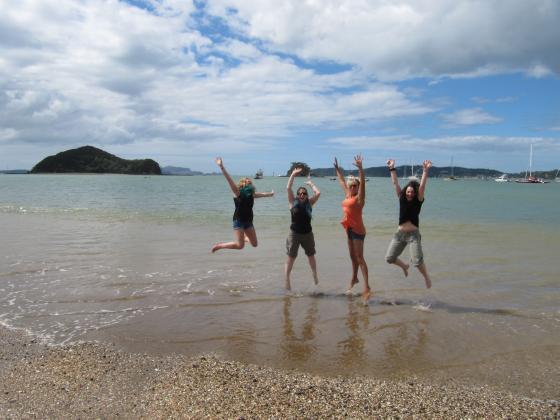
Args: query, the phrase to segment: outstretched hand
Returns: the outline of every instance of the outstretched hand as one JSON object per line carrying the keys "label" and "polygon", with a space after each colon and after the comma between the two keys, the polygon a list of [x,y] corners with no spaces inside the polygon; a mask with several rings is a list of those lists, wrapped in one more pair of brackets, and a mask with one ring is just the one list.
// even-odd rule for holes
{"label": "outstretched hand", "polygon": [[361,155],[356,155],[354,158],[354,163],[353,163],[358,169],[362,169],[362,167],[363,159]]}
{"label": "outstretched hand", "polygon": [[389,169],[393,169],[395,166],[395,160],[393,159],[388,159],[386,163],[389,168]]}
{"label": "outstretched hand", "polygon": [[423,166],[424,170],[427,170],[432,167],[432,162],[429,160],[424,160],[423,162]]}
{"label": "outstretched hand", "polygon": [[334,159],[334,167],[337,171],[339,169],[339,165],[336,156]]}
{"label": "outstretched hand", "polygon": [[216,164],[221,168],[223,168],[223,159],[220,157],[216,157],[215,160]]}
{"label": "outstretched hand", "polygon": [[303,168],[299,167],[297,167],[293,169],[292,174],[292,175],[296,175],[300,174],[303,170]]}

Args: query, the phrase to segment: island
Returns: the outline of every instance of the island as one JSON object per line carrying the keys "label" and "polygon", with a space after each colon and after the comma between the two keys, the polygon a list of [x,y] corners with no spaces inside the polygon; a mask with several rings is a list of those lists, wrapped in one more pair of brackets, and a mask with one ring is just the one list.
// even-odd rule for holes
{"label": "island", "polygon": [[128,160],[120,158],[107,152],[92,146],[84,146],[82,147],[61,152],[55,155],[49,156],[42,160],[33,167],[30,173],[34,174],[47,173],[92,173],[99,174],[103,173],[118,174],[147,175],[161,175],[161,169],[158,163],[151,159],[144,159]]}

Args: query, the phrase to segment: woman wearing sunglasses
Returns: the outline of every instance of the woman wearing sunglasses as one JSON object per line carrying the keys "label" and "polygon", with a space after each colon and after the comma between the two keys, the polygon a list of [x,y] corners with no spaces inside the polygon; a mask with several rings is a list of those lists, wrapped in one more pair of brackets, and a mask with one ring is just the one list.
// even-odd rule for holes
{"label": "woman wearing sunglasses", "polygon": [[344,227],[346,231],[350,258],[352,263],[352,275],[347,293],[351,290],[353,286],[359,282],[358,277],[358,269],[361,270],[364,283],[363,295],[364,303],[367,303],[370,295],[370,289],[368,279],[368,268],[363,255],[364,240],[366,235],[366,231],[362,217],[362,210],[365,204],[365,178],[362,165],[363,161],[361,155],[354,156],[354,166],[358,167],[359,177],[357,178],[352,177],[346,183],[344,176],[336,158],[334,161],[334,166],[337,174],[338,180],[345,194],[345,198],[342,202],[343,213],[344,213],[341,223]]}
{"label": "woman wearing sunglasses", "polygon": [[287,259],[285,266],[285,286],[287,290],[291,290],[291,286],[290,277],[293,266],[298,253],[299,246],[301,245],[307,256],[312,271],[314,283],[318,285],[318,279],[315,255],[315,243],[311,225],[312,211],[312,206],[316,203],[320,196],[320,190],[309,180],[305,183],[311,187],[313,192],[313,196],[309,198],[307,189],[303,186],[298,188],[295,197],[292,189],[294,178],[302,172],[302,168],[294,168],[291,173],[286,187],[291,217],[290,232],[286,241]]}

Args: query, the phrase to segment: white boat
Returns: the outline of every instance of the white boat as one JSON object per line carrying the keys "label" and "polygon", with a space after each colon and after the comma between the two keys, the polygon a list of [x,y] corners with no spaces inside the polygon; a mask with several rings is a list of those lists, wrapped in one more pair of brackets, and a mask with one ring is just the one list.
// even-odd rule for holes
{"label": "white boat", "polygon": [[415,174],[414,170],[414,166],[411,162],[411,175],[407,177],[409,181],[420,181],[419,177]]}
{"label": "white boat", "polygon": [[514,182],[518,183],[525,184],[544,184],[549,182],[542,179],[543,178],[538,178],[532,175],[532,169],[533,149],[532,145],[531,143],[530,148],[529,168],[526,172],[525,178],[521,179],[518,179]]}
{"label": "white boat", "polygon": [[263,177],[263,173],[262,169],[259,169],[256,173],[255,177],[253,178],[256,179],[262,179]]}
{"label": "white boat", "polygon": [[507,174],[503,174],[494,180],[497,182],[510,182],[510,181]]}
{"label": "white boat", "polygon": [[453,160],[453,156],[451,159],[451,166],[450,164],[451,171],[451,175],[449,177],[445,177],[444,180],[448,180],[454,181],[458,179],[454,176],[454,169]]}
{"label": "white boat", "polygon": [[560,171],[560,167],[557,171],[556,175],[555,176],[555,180],[556,182],[560,182],[560,177],[558,176]]}

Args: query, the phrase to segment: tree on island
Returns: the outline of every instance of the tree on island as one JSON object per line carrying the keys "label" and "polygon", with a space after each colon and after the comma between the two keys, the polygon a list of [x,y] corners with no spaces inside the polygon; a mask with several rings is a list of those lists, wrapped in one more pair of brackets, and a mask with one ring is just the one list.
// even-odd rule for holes
{"label": "tree on island", "polygon": [[301,177],[305,177],[309,176],[311,170],[309,166],[305,163],[301,162],[292,162],[290,168],[287,173],[287,176],[291,176],[290,175],[295,168],[302,168],[302,172],[298,175]]}

